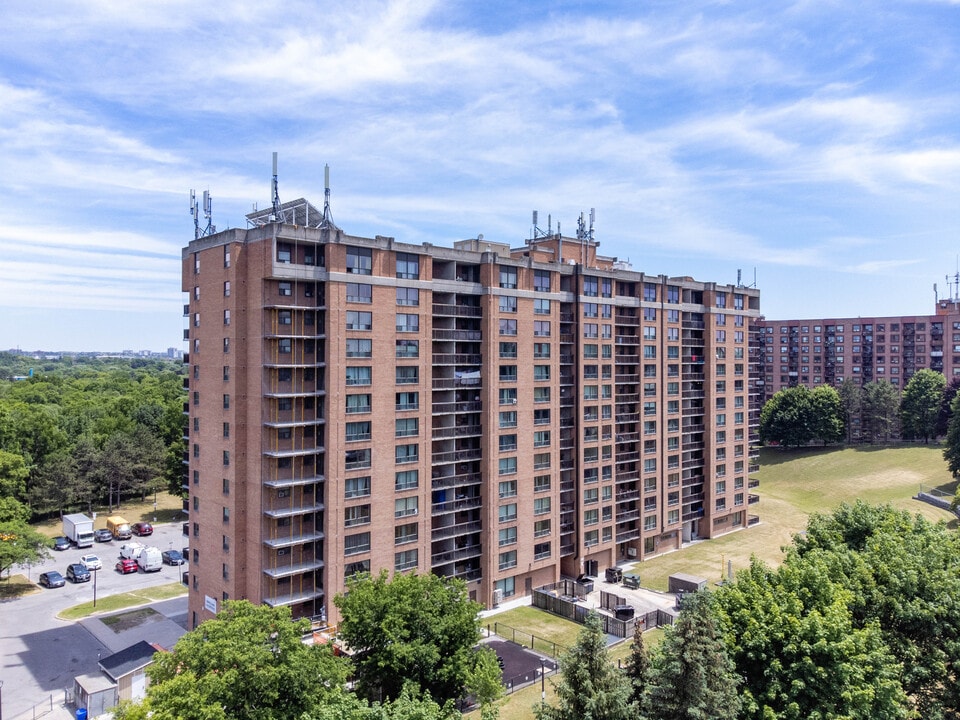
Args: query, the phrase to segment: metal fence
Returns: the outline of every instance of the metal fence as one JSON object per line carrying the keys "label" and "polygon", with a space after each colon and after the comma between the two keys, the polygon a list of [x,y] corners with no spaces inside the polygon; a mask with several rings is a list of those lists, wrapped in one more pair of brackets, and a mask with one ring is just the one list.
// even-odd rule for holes
{"label": "metal fence", "polygon": [[[544,586],[533,591],[532,605],[539,608],[582,624],[592,610],[588,607],[579,604],[574,600],[576,596],[561,591],[569,588],[569,584],[581,587],[579,583],[567,580],[560,583]],[[644,630],[665,625],[673,624],[674,618],[672,614],[663,610],[657,609],[633,617],[628,620],[622,620],[602,612],[598,614],[603,625],[604,632],[615,637],[624,638],[632,636],[638,624],[642,624]],[[601,591],[601,608],[609,611],[616,607],[630,605],[626,599],[609,592]],[[586,593],[578,599],[583,599]]]}
{"label": "metal fence", "polygon": [[560,644],[525,631],[518,630],[501,622],[493,622],[493,629],[494,634],[521,646],[535,651],[553,658],[557,658],[563,653],[567,651],[566,647]]}

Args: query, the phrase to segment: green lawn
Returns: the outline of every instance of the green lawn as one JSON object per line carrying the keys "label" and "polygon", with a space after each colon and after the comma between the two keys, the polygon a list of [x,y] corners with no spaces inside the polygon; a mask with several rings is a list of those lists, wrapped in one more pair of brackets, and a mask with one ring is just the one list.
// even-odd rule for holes
{"label": "green lawn", "polygon": [[644,587],[666,590],[668,577],[679,571],[708,578],[712,582],[718,582],[730,561],[735,572],[747,566],[752,555],[775,565],[782,559],[782,548],[790,544],[793,535],[803,530],[811,512],[830,512],[840,504],[860,499],[875,504],[887,503],[934,520],[942,520],[956,526],[958,520],[950,513],[912,499],[920,489],[938,488],[952,494],[956,484],[948,472],[939,446],[911,446],[902,447],[786,450],[771,448],[763,449],[760,458],[759,487],[749,491],[760,495],[760,503],[749,507],[749,513],[760,516],[760,524],[713,540],[695,543],[677,551],[634,565]]}
{"label": "green lawn", "polygon": [[68,608],[58,614],[59,618],[66,620],[77,620],[97,613],[112,612],[118,610],[176,597],[187,593],[187,587],[181,583],[177,582],[163,585],[148,587],[135,591],[106,596],[98,600],[95,608],[92,601]]}

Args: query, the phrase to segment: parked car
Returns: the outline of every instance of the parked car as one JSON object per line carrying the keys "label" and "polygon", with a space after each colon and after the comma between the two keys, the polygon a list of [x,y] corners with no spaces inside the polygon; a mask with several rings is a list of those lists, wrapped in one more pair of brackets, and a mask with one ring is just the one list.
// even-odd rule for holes
{"label": "parked car", "polygon": [[94,538],[95,542],[109,542],[113,540],[113,536],[110,530],[106,528],[101,528],[94,531]]}
{"label": "parked car", "polygon": [[134,573],[138,572],[138,566],[136,560],[131,558],[122,558],[116,563],[115,568],[119,573],[123,574]]}
{"label": "parked car", "polygon": [[41,574],[39,577],[39,585],[49,588],[63,587],[65,585],[65,581],[62,575],[56,571],[49,571]]}
{"label": "parked car", "polygon": [[80,563],[90,571],[102,569],[102,562],[98,556],[94,554],[90,554],[80,557]]}
{"label": "parked car", "polygon": [[53,538],[53,549],[57,551],[61,551],[69,549],[71,546],[70,542],[68,538],[64,536],[58,536]]}
{"label": "parked car", "polygon": [[139,556],[141,552],[145,547],[142,543],[134,542],[126,543],[121,545],[119,554],[120,558],[126,558],[134,560]]}
{"label": "parked car", "polygon": [[153,528],[151,524],[147,522],[137,522],[132,525],[131,528],[134,535],[141,536],[150,536],[153,532]]}
{"label": "parked car", "polygon": [[178,566],[184,563],[184,559],[181,553],[176,550],[166,550],[162,552],[162,559],[163,563],[173,566],[174,565]]}
{"label": "parked car", "polygon": [[91,581],[91,573],[83,564],[77,563],[68,565],[66,573],[66,578],[72,582],[76,583],[87,582]]}

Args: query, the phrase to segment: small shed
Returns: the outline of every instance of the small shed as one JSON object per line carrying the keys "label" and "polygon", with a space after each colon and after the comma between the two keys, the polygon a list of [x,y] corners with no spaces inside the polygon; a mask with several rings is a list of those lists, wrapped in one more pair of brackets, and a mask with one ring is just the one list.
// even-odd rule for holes
{"label": "small shed", "polygon": [[101,659],[99,664],[104,673],[116,683],[118,701],[129,700],[137,701],[145,697],[148,680],[145,671],[146,667],[152,664],[154,653],[164,649],[145,641],[141,641],[117,653]]}
{"label": "small shed", "polygon": [[118,704],[117,684],[101,673],[75,676],[74,681],[74,703],[76,708],[86,710],[87,718],[94,718],[104,714]]}
{"label": "small shed", "polygon": [[668,591],[672,593],[684,592],[682,593],[695,592],[704,588],[707,583],[707,579],[682,573],[678,573],[669,576],[668,583]]}

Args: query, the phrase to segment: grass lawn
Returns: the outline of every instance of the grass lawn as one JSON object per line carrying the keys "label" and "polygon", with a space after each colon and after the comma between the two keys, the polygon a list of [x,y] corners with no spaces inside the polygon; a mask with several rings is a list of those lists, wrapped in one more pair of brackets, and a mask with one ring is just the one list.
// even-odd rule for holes
{"label": "grass lawn", "polygon": [[755,476],[761,485],[752,491],[760,495],[760,503],[750,507],[749,512],[760,516],[760,524],[713,540],[695,543],[680,550],[636,564],[633,571],[640,574],[643,586],[666,591],[670,574],[683,572],[708,578],[711,582],[719,581],[731,561],[734,571],[747,567],[752,555],[770,564],[778,564],[783,557],[782,548],[790,544],[793,535],[804,530],[809,515],[816,512],[828,513],[842,503],[860,499],[873,504],[890,504],[936,521],[941,519],[956,528],[957,520],[951,513],[912,499],[920,489],[938,488],[952,494],[956,485],[947,469],[939,445],[789,450],[766,448],[760,454],[760,470]]}
{"label": "grass lawn", "polygon": [[145,588],[136,591],[121,593],[99,598],[94,609],[92,601],[80,604],[67,609],[58,614],[58,617],[64,620],[77,620],[94,614],[110,612],[141,605],[151,602],[173,598],[187,593],[187,587],[181,583],[176,582],[167,584]]}
{"label": "grass lawn", "polygon": [[[182,498],[168,493],[158,493],[156,510],[154,510],[153,495],[149,495],[146,501],[142,502],[138,500],[124,501],[123,505],[111,511],[106,507],[93,507],[97,515],[94,524],[95,529],[106,527],[106,518],[111,515],[120,515],[131,523],[141,521],[162,523],[175,521],[184,519],[182,512],[183,502]],[[39,532],[50,537],[62,535],[62,523],[59,517],[36,523],[33,527]]]}

